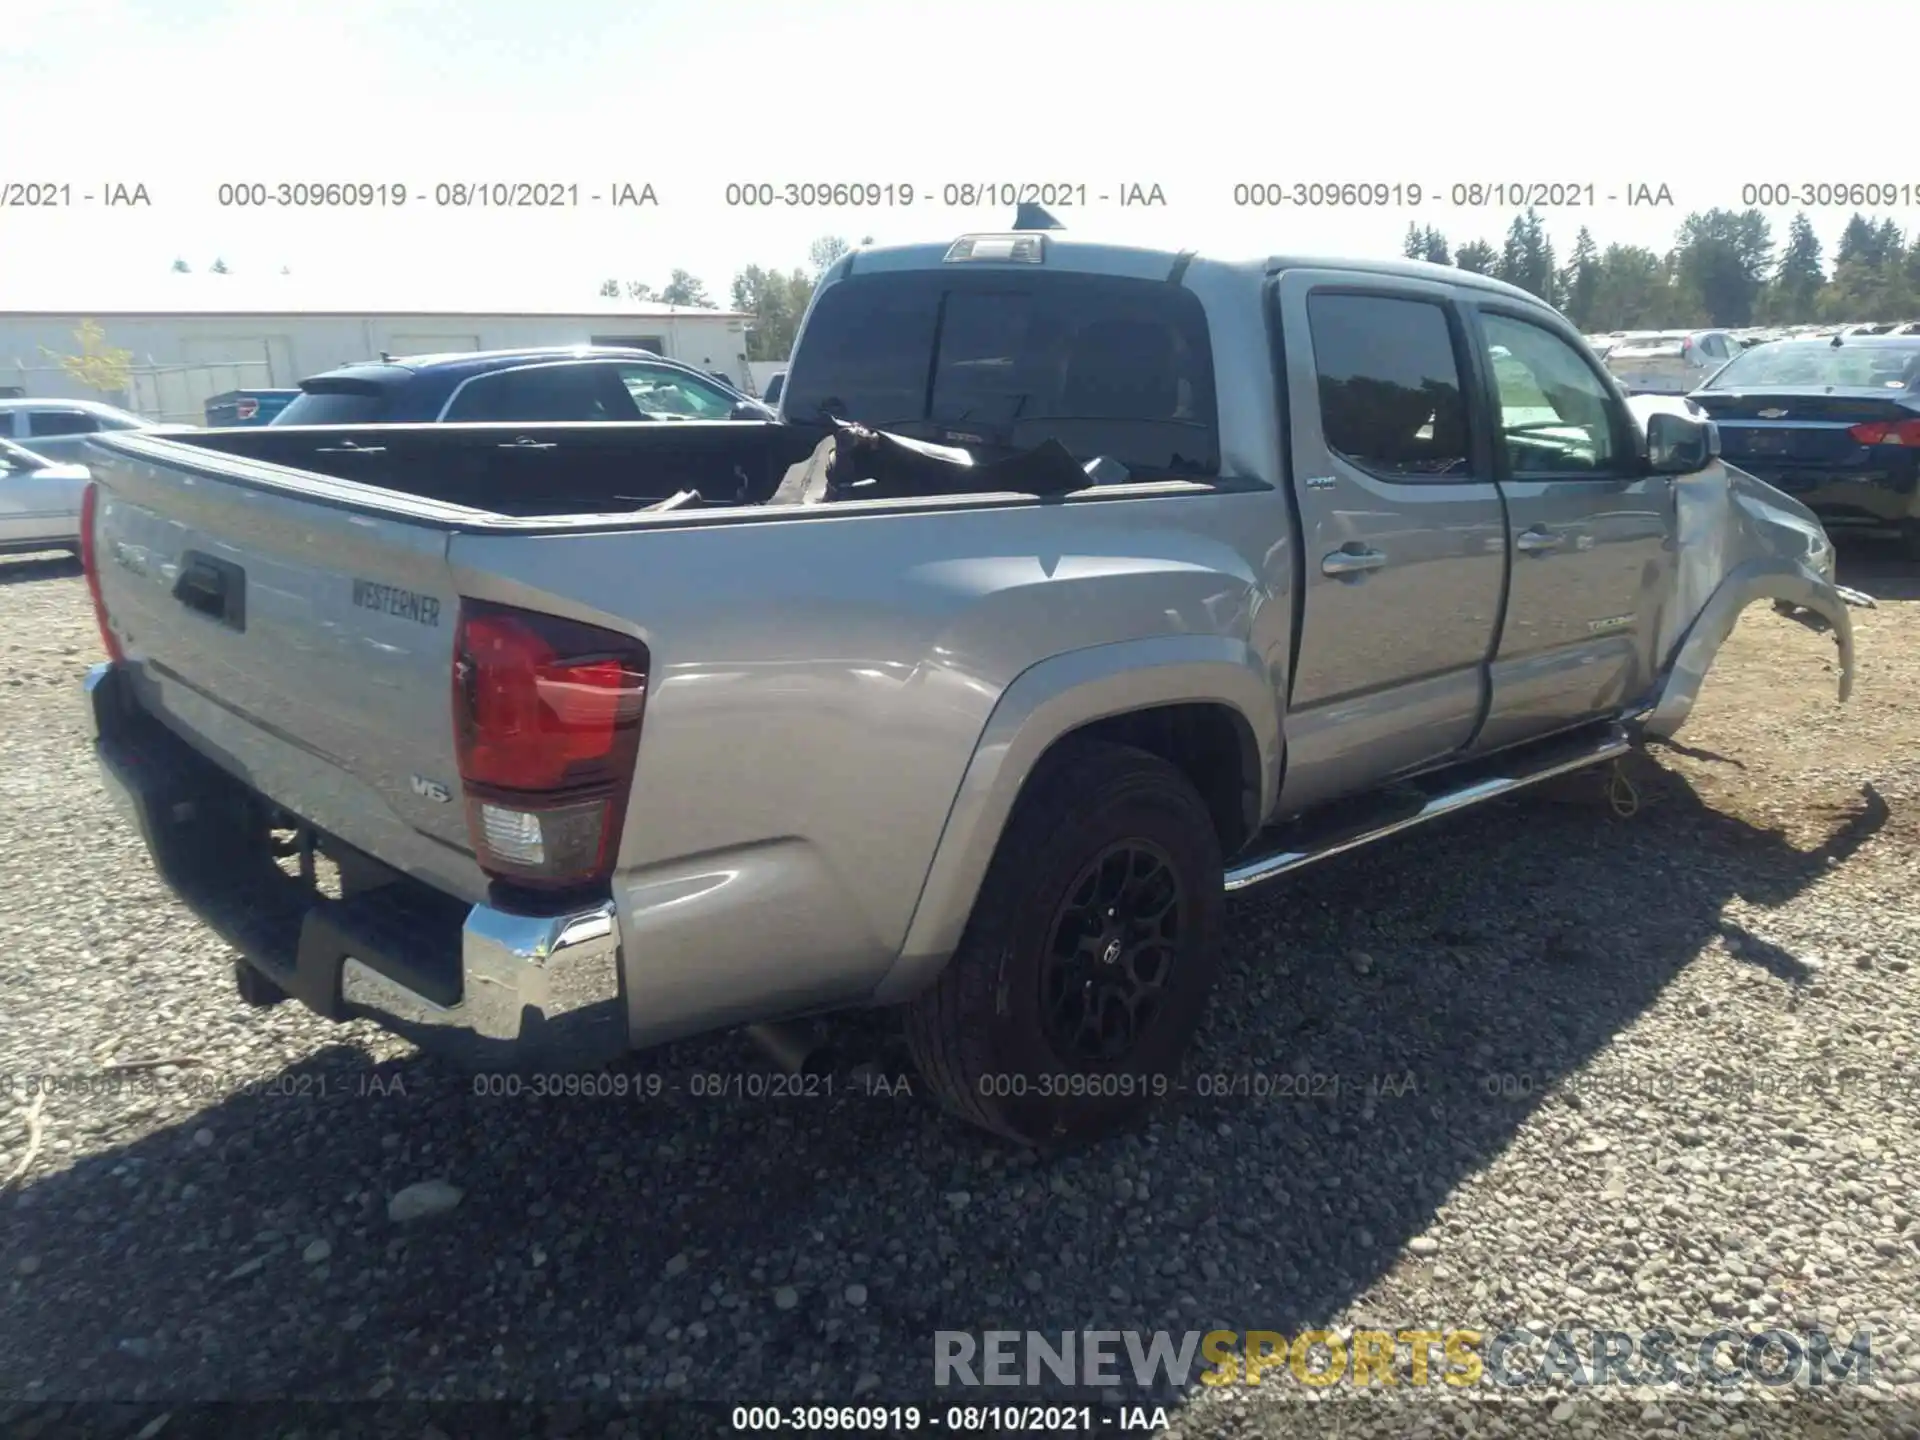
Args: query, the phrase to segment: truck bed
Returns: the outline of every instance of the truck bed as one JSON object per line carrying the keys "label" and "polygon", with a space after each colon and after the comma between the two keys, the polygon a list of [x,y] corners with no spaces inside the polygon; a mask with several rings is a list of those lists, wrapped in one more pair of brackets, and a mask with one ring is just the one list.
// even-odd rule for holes
{"label": "truck bed", "polygon": [[769,499],[790,466],[810,453],[821,435],[772,423],[738,422],[626,424],[446,425],[233,428],[168,435],[167,440],[192,450],[350,481],[437,502],[513,517],[619,512],[644,508],[690,490],[706,505],[757,505]]}

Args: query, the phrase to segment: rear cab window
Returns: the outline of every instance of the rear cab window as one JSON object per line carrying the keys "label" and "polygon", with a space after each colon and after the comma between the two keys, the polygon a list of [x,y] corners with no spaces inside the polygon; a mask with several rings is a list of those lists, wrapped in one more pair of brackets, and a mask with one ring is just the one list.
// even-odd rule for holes
{"label": "rear cab window", "polygon": [[358,425],[379,423],[387,414],[388,407],[385,388],[371,385],[329,387],[305,388],[270,422],[275,425]]}
{"label": "rear cab window", "polygon": [[1218,428],[1210,341],[1203,307],[1192,291],[1161,281],[1057,271],[1034,273],[1024,270],[855,274],[822,293],[787,375],[783,411],[792,422],[809,423],[829,415],[914,437],[996,453],[1015,453],[1055,439],[1082,463],[1102,457],[1123,465],[1133,481],[1215,478],[1219,472]]}

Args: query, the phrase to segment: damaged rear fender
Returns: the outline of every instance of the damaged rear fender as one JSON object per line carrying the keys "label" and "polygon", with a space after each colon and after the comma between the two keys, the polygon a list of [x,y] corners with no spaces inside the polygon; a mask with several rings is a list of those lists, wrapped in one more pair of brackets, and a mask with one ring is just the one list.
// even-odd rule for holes
{"label": "damaged rear fender", "polygon": [[1650,736],[1669,737],[1686,721],[1718,651],[1747,607],[1759,601],[1785,602],[1824,621],[1838,648],[1839,700],[1849,699],[1855,670],[1852,625],[1847,602],[1833,582],[1834,552],[1820,521],[1798,501],[1742,471],[1715,461],[1702,471],[1676,479],[1677,563],[1674,606],[1668,616],[1675,633],[1662,636],[1661,653],[1668,657],[1653,704],[1640,720],[1641,729]]}

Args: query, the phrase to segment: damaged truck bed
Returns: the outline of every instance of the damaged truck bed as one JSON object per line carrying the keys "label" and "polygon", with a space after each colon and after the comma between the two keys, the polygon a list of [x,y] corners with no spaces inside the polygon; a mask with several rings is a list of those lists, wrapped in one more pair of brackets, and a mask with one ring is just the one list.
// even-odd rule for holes
{"label": "damaged truck bed", "polygon": [[[854,253],[822,278],[789,365],[782,423],[283,428],[99,439],[83,525],[89,583],[109,658],[87,680],[100,766],[168,881],[202,914],[267,917],[232,936],[243,996],[382,1024],[487,1064],[588,1064],[685,1034],[746,1023],[793,1064],[795,1023],[846,1006],[898,1005],[924,1076],[955,1114],[1028,1143],[1101,1133],[1165,1093],[1207,1000],[1224,896],[1625,750],[1683,725],[1722,638],[1755,601],[1786,606],[1833,636],[1843,700],[1853,677],[1852,629],[1825,532],[1803,505],[1721,462],[1714,427],[1683,401],[1626,397],[1559,314],[1514,287],[1446,267],[1271,257],[1241,263],[1024,233]],[[313,856],[338,866],[338,886],[316,889]]]}

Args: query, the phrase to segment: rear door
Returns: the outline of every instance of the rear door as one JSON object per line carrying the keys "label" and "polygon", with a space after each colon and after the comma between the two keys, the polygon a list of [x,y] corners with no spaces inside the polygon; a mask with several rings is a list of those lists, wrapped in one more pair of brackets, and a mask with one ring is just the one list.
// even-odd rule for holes
{"label": "rear door", "polygon": [[1304,547],[1301,622],[1289,706],[1284,807],[1297,808],[1442,759],[1468,744],[1481,719],[1506,567],[1506,534],[1488,438],[1472,420],[1469,337],[1449,286],[1299,269],[1282,274],[1274,289],[1284,337],[1292,474]]}
{"label": "rear door", "polygon": [[1671,477],[1647,474],[1631,418],[1568,328],[1537,313],[1485,300],[1477,302],[1476,331],[1500,434],[1495,461],[1511,530],[1511,573],[1505,617],[1493,662],[1491,710],[1475,748],[1494,748],[1571,726],[1623,706],[1644,693],[1653,681],[1653,645],[1673,563],[1671,537],[1674,509]]}

